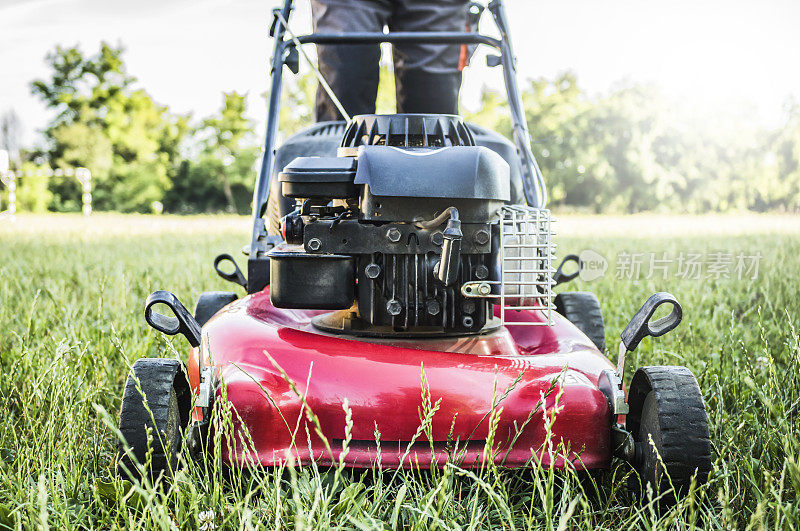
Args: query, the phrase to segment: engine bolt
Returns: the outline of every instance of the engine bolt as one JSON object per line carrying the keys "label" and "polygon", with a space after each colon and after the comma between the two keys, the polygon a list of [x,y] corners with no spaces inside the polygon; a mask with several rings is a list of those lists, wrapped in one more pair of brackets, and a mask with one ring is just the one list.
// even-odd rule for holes
{"label": "engine bolt", "polygon": [[402,236],[400,231],[396,228],[392,228],[387,231],[387,237],[390,242],[395,243],[399,242]]}
{"label": "engine bolt", "polygon": [[491,294],[491,286],[487,283],[480,283],[477,289],[479,295],[484,296]]}
{"label": "engine bolt", "polygon": [[393,316],[396,316],[400,314],[403,308],[401,303],[397,299],[392,299],[387,302],[386,307],[388,313]]}
{"label": "engine bolt", "polygon": [[474,268],[474,276],[480,280],[485,280],[488,276],[488,268],[484,265],[479,265]]}
{"label": "engine bolt", "polygon": [[474,301],[470,300],[466,300],[463,302],[462,309],[463,313],[465,313],[469,314],[474,313],[476,309],[476,305]]}
{"label": "engine bolt", "polygon": [[428,314],[434,316],[439,314],[441,310],[441,304],[436,300],[430,300],[426,302],[426,310]]}
{"label": "engine bolt", "polygon": [[310,250],[315,251],[319,250],[321,248],[322,244],[321,240],[317,238],[313,238],[308,241],[307,245]]}
{"label": "engine bolt", "polygon": [[488,243],[490,238],[490,235],[488,231],[484,229],[477,231],[474,235],[474,241],[480,245],[484,245]]}
{"label": "engine bolt", "polygon": [[463,326],[466,328],[470,328],[473,326],[474,322],[473,318],[469,316],[464,316],[462,320]]}
{"label": "engine bolt", "polygon": [[443,233],[440,231],[436,231],[431,234],[430,238],[432,243],[437,246],[441,246],[443,243]]}
{"label": "engine bolt", "polygon": [[376,279],[380,274],[381,268],[378,264],[374,263],[370,263],[370,264],[366,266],[365,271],[366,276],[370,279]]}

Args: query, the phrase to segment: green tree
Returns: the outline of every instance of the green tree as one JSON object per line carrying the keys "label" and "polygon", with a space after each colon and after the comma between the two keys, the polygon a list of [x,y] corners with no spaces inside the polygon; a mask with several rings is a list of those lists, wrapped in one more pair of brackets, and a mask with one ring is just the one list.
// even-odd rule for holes
{"label": "green tree", "polygon": [[246,107],[246,96],[233,92],[224,94],[224,103],[220,116],[205,119],[202,127],[210,132],[210,137],[204,142],[203,153],[205,157],[221,162],[214,170],[217,180],[221,185],[226,198],[228,211],[233,212],[238,211],[232,188],[234,184],[246,187],[252,177],[252,169],[256,155],[256,148],[253,141],[253,126],[250,120],[245,117]]}
{"label": "green tree", "polygon": [[195,131],[198,150],[192,161],[185,161],[173,182],[173,188],[165,197],[166,208],[175,211],[209,211],[224,210],[228,212],[248,213],[254,184],[255,164],[259,154],[259,148],[253,129],[252,121],[246,117],[246,95],[231,92],[224,94],[224,104],[219,114],[205,119]]}
{"label": "green tree", "polygon": [[553,80],[540,79],[534,80],[524,89],[523,105],[533,144],[533,149],[548,180],[551,200],[554,205],[565,204],[597,208],[600,200],[597,193],[608,173],[608,167],[599,156],[596,143],[590,142],[587,137],[591,132],[591,105],[583,91],[579,88],[576,76],[568,71]]}
{"label": "green tree", "polygon": [[[551,205],[570,205],[601,209],[603,201],[601,191],[611,170],[610,165],[601,155],[601,145],[593,128],[592,103],[578,86],[576,76],[572,73],[567,72],[552,80],[542,78],[531,80],[522,87],[524,110],[532,141],[532,150],[545,176]],[[494,91],[483,90],[481,109],[465,115],[466,120],[499,132],[510,139],[512,135],[512,126],[505,95]]]}
{"label": "green tree", "polygon": [[768,136],[768,149],[764,162],[767,169],[762,179],[754,184],[752,194],[753,206],[759,209],[776,209],[796,212],[800,210],[800,104],[791,101],[787,106],[787,118],[784,126],[778,131]]}
{"label": "green tree", "polygon": [[314,123],[314,107],[317,82],[313,74],[309,72],[293,76],[288,75],[288,69],[284,79],[285,85],[281,97],[281,109],[279,117],[279,136],[284,139],[298,132]]}
{"label": "green tree", "polygon": [[53,196],[47,187],[51,179],[46,175],[45,168],[38,166],[31,162],[24,162],[20,168],[21,172],[24,176],[19,178],[17,182],[18,184],[16,191],[16,205],[18,211],[22,211],[39,213],[46,212],[49,204]]}
{"label": "green tree", "polygon": [[[523,86],[523,102],[535,154],[543,170],[549,191],[551,205],[586,208],[599,212],[633,212],[647,210],[687,212],[727,211],[739,209],[799,211],[800,205],[800,107],[790,105],[786,126],[771,132],[756,124],[747,109],[734,112],[699,108],[666,97],[653,85],[630,84],[619,86],[605,95],[589,96],[580,89],[574,74],[566,73],[552,79],[536,79]],[[504,95],[484,90],[481,109],[464,116],[469,120],[511,137],[511,126]]]}
{"label": "green tree", "polygon": [[[52,167],[82,166],[89,168],[93,177],[93,201],[96,208],[129,211],[148,211],[152,203],[162,199],[179,165],[181,143],[188,131],[188,117],[171,115],[166,107],[156,104],[143,89],[134,88],[135,79],[127,73],[122,58],[122,49],[102,43],[98,53],[87,57],[76,47],[58,47],[46,57],[51,73],[49,79],[33,81],[31,90],[58,113],[45,132],[47,158]],[[51,187],[59,199],[54,208],[75,208],[80,191],[74,182],[54,182]]]}

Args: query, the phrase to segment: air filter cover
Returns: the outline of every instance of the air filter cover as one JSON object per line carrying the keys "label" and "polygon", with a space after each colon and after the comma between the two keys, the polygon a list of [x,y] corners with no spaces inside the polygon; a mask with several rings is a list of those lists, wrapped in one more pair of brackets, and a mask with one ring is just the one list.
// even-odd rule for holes
{"label": "air filter cover", "polygon": [[375,145],[414,148],[438,148],[456,146],[475,146],[473,135],[459,116],[438,114],[395,114],[393,115],[360,115],[353,117],[344,134],[341,145],[342,148],[356,148],[363,145]]}

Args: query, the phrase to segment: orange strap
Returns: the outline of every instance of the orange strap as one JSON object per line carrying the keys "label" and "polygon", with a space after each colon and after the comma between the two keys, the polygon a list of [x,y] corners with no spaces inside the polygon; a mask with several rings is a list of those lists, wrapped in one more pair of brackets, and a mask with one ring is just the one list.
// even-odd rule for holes
{"label": "orange strap", "polygon": [[[460,50],[458,67],[459,71],[463,71],[469,64],[470,57],[469,56],[469,50],[467,44],[462,44]],[[468,22],[465,27],[465,32],[470,32],[470,26]]]}

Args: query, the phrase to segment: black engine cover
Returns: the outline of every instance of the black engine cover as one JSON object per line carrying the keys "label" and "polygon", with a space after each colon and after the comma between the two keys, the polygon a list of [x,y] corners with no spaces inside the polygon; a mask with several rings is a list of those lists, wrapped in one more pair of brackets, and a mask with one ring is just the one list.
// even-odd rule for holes
{"label": "black engine cover", "polygon": [[[291,255],[277,249],[272,252],[272,301],[277,307],[319,309],[343,308],[352,300],[352,307],[314,319],[315,325],[328,331],[366,335],[457,335],[484,332],[491,316],[491,300],[462,296],[461,287],[467,281],[499,279],[499,224],[502,207],[511,200],[510,166],[499,154],[475,144],[471,134],[458,116],[395,115],[388,117],[356,117],[345,133],[338,157],[303,157],[295,159],[280,175],[283,196],[297,199],[297,209],[283,220],[285,238],[302,245],[292,249]],[[448,264],[439,272],[440,263]]]}
{"label": "black engine cover", "polygon": [[419,219],[431,219],[458,200],[464,207],[459,209],[462,222],[483,222],[497,217],[498,210],[509,201],[509,166],[501,157],[487,148],[476,146],[463,146],[435,149],[402,149],[384,146],[362,146],[358,152],[358,164],[355,174],[355,185],[364,185],[360,203],[360,211],[364,220],[399,221],[409,221],[409,213]]}

